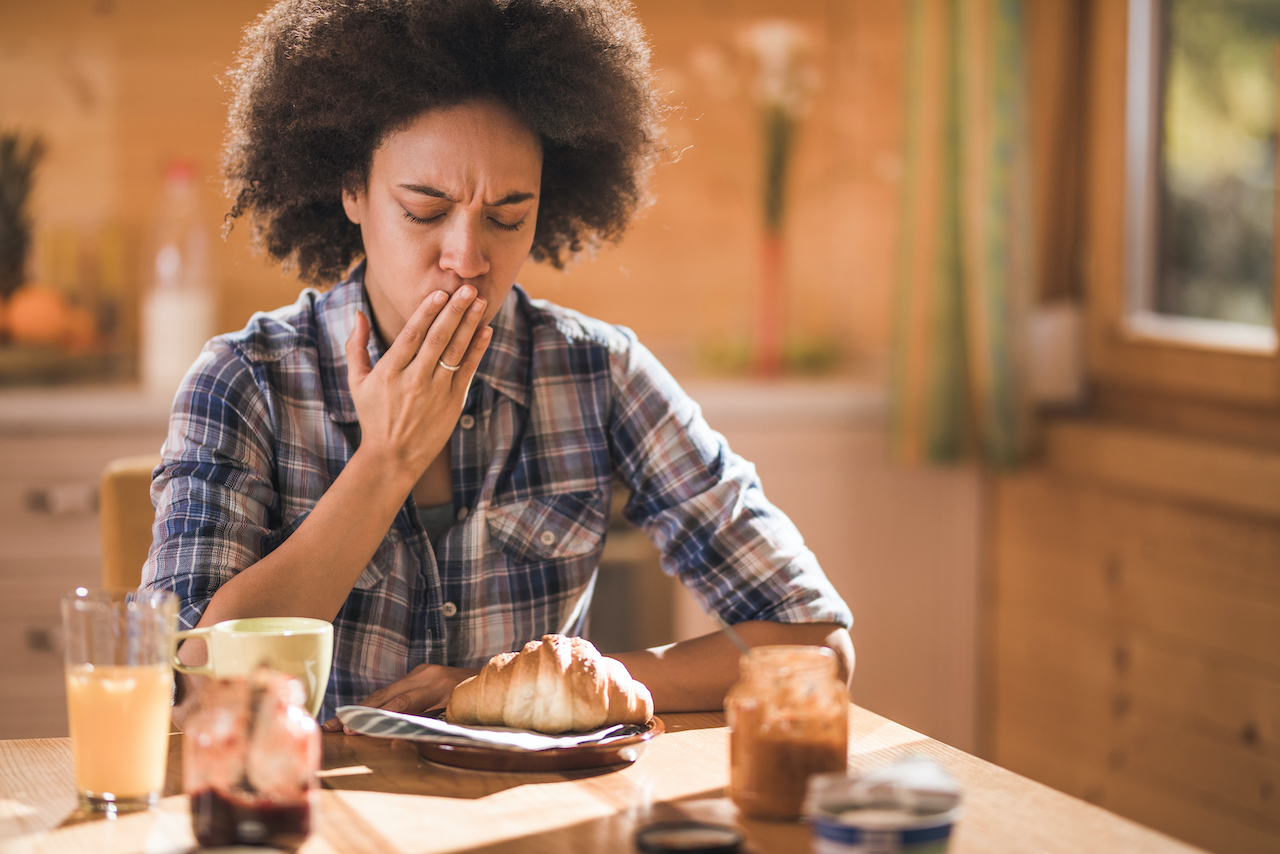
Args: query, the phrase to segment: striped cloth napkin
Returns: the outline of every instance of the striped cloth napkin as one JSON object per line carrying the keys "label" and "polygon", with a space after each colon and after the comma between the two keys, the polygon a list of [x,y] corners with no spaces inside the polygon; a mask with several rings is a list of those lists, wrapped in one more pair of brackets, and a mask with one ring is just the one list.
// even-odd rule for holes
{"label": "striped cloth napkin", "polygon": [[474,727],[451,724],[436,718],[397,713],[358,705],[338,707],[337,716],[346,727],[365,735],[515,751],[538,751],[602,743],[642,732],[645,728],[635,725],[616,725],[585,733],[551,735],[502,727]]}

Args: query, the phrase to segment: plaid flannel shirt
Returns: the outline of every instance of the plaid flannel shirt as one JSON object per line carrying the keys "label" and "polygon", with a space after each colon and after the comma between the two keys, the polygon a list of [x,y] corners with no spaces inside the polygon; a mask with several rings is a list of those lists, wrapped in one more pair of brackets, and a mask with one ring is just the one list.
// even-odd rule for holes
{"label": "plaid flannel shirt", "polygon": [[[623,513],[661,548],[663,567],[726,621],[852,622],[851,614],[790,521],[766,500],[754,470],[706,425],[698,408],[631,332],[527,296],[517,285],[492,323],[494,333],[452,436],[452,481],[458,520],[432,549],[410,496],[335,618],[334,659],[321,719],[426,663],[473,667],[551,631],[580,631],[604,544],[615,477],[631,490]],[[295,530],[350,459],[361,437],[347,378],[344,345],[358,309],[370,314],[360,266],[351,277],[326,293],[305,289],[294,305],[253,317],[244,330],[212,339],[180,386],[151,492],[157,516],[143,585],[177,592],[183,629],[196,625],[217,587],[273,550]],[[369,352],[375,364],[383,349],[372,335]]]}

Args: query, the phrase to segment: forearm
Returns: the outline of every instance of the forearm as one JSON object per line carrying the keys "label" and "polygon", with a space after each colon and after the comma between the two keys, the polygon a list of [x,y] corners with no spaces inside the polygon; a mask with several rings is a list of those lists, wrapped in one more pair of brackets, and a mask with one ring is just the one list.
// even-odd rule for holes
{"label": "forearm", "polygon": [[[644,683],[652,693],[656,710],[660,712],[702,711],[722,708],[725,694],[738,679],[741,652],[721,631],[658,648],[612,655],[625,664],[633,677]],[[760,621],[737,624],[734,628],[749,646],[784,644],[820,645],[830,647],[836,654],[839,676],[847,685],[853,671],[855,656],[848,630],[833,623],[788,624]]]}
{"label": "forearm", "polygon": [[262,616],[303,616],[332,621],[387,532],[413,485],[412,473],[397,473],[393,466],[358,450],[296,531],[267,556],[236,574],[214,593],[198,625],[205,626],[229,619]]}
{"label": "forearm", "polygon": [[[225,620],[261,616],[307,616],[332,621],[387,532],[413,483],[403,483],[372,455],[357,451],[305,520],[277,549],[256,563],[240,571],[215,592],[197,625],[208,626]],[[183,727],[205,678],[179,674],[178,701],[171,712],[174,722]],[[199,666],[207,662],[205,641],[194,637],[180,645],[177,656],[186,665]]]}

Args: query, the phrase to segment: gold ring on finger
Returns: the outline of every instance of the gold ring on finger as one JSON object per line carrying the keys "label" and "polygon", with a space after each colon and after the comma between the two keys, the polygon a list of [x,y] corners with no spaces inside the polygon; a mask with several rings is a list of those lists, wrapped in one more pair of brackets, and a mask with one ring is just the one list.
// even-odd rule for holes
{"label": "gold ring on finger", "polygon": [[440,367],[451,372],[454,372],[460,369],[461,365],[452,366],[447,364],[441,359],[438,363]]}

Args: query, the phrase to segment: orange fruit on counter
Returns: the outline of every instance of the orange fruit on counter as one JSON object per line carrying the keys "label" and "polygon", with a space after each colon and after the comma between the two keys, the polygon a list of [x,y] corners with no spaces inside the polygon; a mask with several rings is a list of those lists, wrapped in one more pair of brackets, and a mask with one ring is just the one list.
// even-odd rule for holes
{"label": "orange fruit on counter", "polygon": [[62,341],[64,349],[71,354],[82,354],[92,350],[97,340],[96,322],[91,314],[84,308],[78,305],[70,307],[67,317],[66,329]]}
{"label": "orange fruit on counter", "polygon": [[6,323],[12,341],[17,344],[60,345],[65,341],[71,324],[71,307],[59,292],[49,287],[35,283],[29,283],[20,287],[9,296]]}

